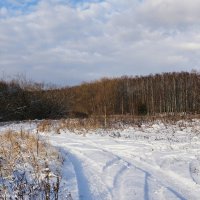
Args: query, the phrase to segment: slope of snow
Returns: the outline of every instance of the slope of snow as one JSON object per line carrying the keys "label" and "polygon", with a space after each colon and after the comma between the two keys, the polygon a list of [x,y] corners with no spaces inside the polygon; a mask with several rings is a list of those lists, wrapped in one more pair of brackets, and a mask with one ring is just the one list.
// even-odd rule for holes
{"label": "slope of snow", "polygon": [[[64,129],[61,134],[47,133],[41,135],[59,149],[64,157],[64,161],[62,171],[62,186],[67,189],[63,191],[64,195],[69,191],[73,200],[136,200],[140,199],[149,200],[174,200],[178,199],[185,200],[198,200],[200,192],[200,120],[194,120],[191,122],[179,122],[175,124],[167,125],[162,123],[146,124],[139,127],[129,127],[123,130],[98,130],[82,135],[76,134]],[[34,125],[24,125],[24,129],[30,129],[35,130]],[[18,125],[11,125],[16,129],[24,124]],[[5,127],[0,129],[5,130]]]}

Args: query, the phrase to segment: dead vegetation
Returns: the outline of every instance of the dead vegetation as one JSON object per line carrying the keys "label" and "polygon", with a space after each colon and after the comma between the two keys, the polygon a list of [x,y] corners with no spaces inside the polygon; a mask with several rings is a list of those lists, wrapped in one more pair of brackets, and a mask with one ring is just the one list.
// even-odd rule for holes
{"label": "dead vegetation", "polygon": [[34,135],[26,132],[22,130],[20,132],[16,132],[9,130],[8,131],[0,135],[0,199],[47,199],[45,200],[54,199],[58,199],[61,175],[60,172],[60,168],[62,164],[62,160],[61,156],[56,149],[52,147],[48,144],[40,139],[38,135]]}
{"label": "dead vegetation", "polygon": [[[108,116],[105,121],[104,116],[95,116],[88,118],[82,119],[78,118],[74,119],[67,118],[69,119],[53,120],[43,120],[38,123],[37,128],[38,132],[48,133],[50,132],[58,134],[67,130],[78,134],[84,134],[90,132],[95,131],[98,129],[109,130],[120,129],[122,130],[130,126],[135,127],[141,128],[142,124],[153,124],[158,121],[163,123],[164,124],[175,124],[179,121],[183,120],[188,122],[192,122],[193,119],[200,119],[200,115],[179,115],[173,116],[175,115],[151,116],[143,116],[137,117],[129,115],[116,115],[112,116]],[[105,123],[106,120],[106,125]]]}
{"label": "dead vegetation", "polygon": [[103,123],[102,122],[99,118],[88,118],[86,119],[71,119],[53,120],[42,120],[37,126],[37,130],[40,132],[48,132],[52,131],[53,133],[60,134],[62,131],[67,130],[71,131],[72,132],[80,132],[80,133],[98,129],[101,128],[105,128]]}

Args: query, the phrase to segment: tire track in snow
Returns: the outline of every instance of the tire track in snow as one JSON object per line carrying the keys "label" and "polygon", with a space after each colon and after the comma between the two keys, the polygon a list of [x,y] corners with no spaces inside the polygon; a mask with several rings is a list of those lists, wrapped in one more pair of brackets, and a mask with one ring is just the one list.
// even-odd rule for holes
{"label": "tire track in snow", "polygon": [[[92,149],[98,149],[100,153],[101,152],[103,152],[105,154],[110,154],[114,159],[109,160],[102,169],[103,170],[105,174],[106,169],[114,167],[112,166],[115,165],[122,165],[121,168],[119,168],[113,178],[113,181],[111,190],[113,198],[114,200],[116,195],[118,197],[115,199],[120,199],[120,197],[122,198],[125,194],[125,192],[123,186],[123,179],[127,179],[128,178],[124,175],[128,169],[129,170],[131,167],[133,171],[134,170],[136,169],[144,173],[144,200],[149,200],[148,191],[148,180],[147,180],[150,175],[149,173],[133,165],[127,161],[123,159],[118,155],[113,153],[113,152],[107,150],[100,147],[95,143],[91,141],[90,141],[83,142],[88,148],[88,146]],[[79,147],[75,149],[77,149],[81,150],[81,148]],[[115,189],[116,188],[120,191],[115,191]],[[89,144],[87,143],[89,142]],[[94,160],[93,162],[95,162]]]}
{"label": "tire track in snow", "polygon": [[[67,149],[64,147],[65,143],[61,143],[64,141],[60,142],[58,145],[55,141],[50,142],[55,146],[59,148],[59,150],[65,158],[66,159],[70,162],[73,168],[74,173],[76,177],[76,182],[78,191],[78,196],[79,200],[92,200],[91,190],[90,192],[90,190],[88,181],[84,174],[83,169],[82,162]],[[63,175],[65,180],[66,179],[65,181],[67,181],[66,174],[64,172]],[[77,196],[77,194],[74,195],[72,192],[72,198],[74,198],[74,196]],[[67,161],[64,161],[64,166],[63,164],[64,168],[66,164],[65,162]],[[63,173],[66,169],[62,169]],[[71,173],[73,173],[72,171]]]}
{"label": "tire track in snow", "polygon": [[[117,151],[117,153],[112,151],[110,151],[106,148],[104,148],[104,149],[97,144],[95,142],[91,141],[96,147],[102,149],[102,151],[110,153],[115,156],[128,163],[133,167],[134,167],[145,174],[145,175],[148,174],[148,177],[154,177],[159,184],[163,186],[169,191],[174,194],[177,198],[183,200],[191,199],[190,195],[189,197],[188,195],[192,189],[193,188],[188,188],[188,187],[187,183],[185,186],[185,181],[186,181],[183,177],[183,180],[175,180],[174,181],[173,176],[168,175],[160,169],[156,169],[151,166],[147,163],[143,162],[134,161],[134,164],[133,161],[129,158],[127,158],[123,156]],[[184,196],[179,192],[173,188],[176,188],[176,182],[177,182],[181,183],[177,185],[183,185],[183,188],[181,188],[181,191],[185,190],[184,191]],[[145,179],[145,185],[146,189],[144,189],[145,192],[148,188],[148,183]],[[146,194],[144,194],[144,200],[149,199],[148,195]],[[163,177],[164,174],[167,180],[163,180],[162,178],[159,177]],[[192,199],[197,199],[198,199],[197,196],[193,196]],[[143,166],[143,168],[139,167],[137,166]],[[115,150],[117,149],[111,148]],[[185,195],[186,197],[186,198],[184,197]],[[158,173],[157,175],[155,174]]]}
{"label": "tire track in snow", "polygon": [[74,166],[70,160],[69,159],[67,154],[64,150],[59,148],[59,150],[61,153],[64,159],[63,162],[63,166],[61,172],[62,180],[61,178],[61,182],[62,194],[64,191],[65,195],[64,193],[65,198],[67,193],[72,195],[72,198],[76,198],[75,199],[79,198],[79,194],[78,183],[77,176],[75,171]]}
{"label": "tire track in snow", "polygon": [[[87,150],[89,150],[88,146],[92,148],[90,149],[95,149],[99,151],[95,151],[99,153],[108,155],[108,154],[112,156],[110,157],[114,157],[114,158],[108,161],[105,166],[102,167],[102,174],[99,175],[99,178],[101,178],[101,181],[99,180],[98,179],[99,183],[102,182],[102,184],[105,184],[105,188],[109,188],[110,189],[106,189],[109,191],[110,195],[106,195],[111,197],[108,197],[106,199],[121,199],[123,197],[124,193],[122,192],[117,192],[118,194],[117,196],[116,193],[115,188],[117,188],[122,187],[119,185],[123,185],[121,179],[125,178],[124,177],[125,172],[129,169],[130,165],[129,163],[121,159],[120,157],[101,149],[96,147],[94,148],[94,145],[88,145],[87,143]],[[96,161],[84,154],[85,151],[81,151],[80,142],[78,147],[73,147],[73,151],[71,151],[70,155],[75,155],[77,156],[77,159],[84,159],[84,160],[89,162],[90,164],[91,165],[96,166]],[[112,178],[113,178],[112,185],[112,187],[108,186],[110,185],[106,185],[106,181],[105,177],[108,177],[109,175],[109,168],[112,168],[110,169],[111,171],[113,166],[115,166],[118,168],[116,172]],[[78,156],[82,155],[79,158]],[[118,197],[116,198],[115,196],[116,196]],[[70,142],[69,145],[71,144]]]}
{"label": "tire track in snow", "polygon": [[[101,197],[106,200],[110,200],[112,199],[112,195],[110,190],[104,182],[99,171],[100,171],[96,163],[91,159],[75,148],[76,149],[71,150],[69,149],[67,150],[69,155],[69,157],[73,164],[75,168],[75,170],[77,174],[77,181],[80,182],[81,180],[81,184],[79,184],[80,198],[81,196],[80,200],[96,200],[98,196],[98,199],[101,199]],[[84,183],[86,183],[87,189],[88,192],[84,195],[82,191],[85,189],[85,187]],[[99,187],[93,187],[97,182]],[[77,170],[76,168],[78,164],[79,168]],[[80,176],[80,168],[82,172]]]}
{"label": "tire track in snow", "polygon": [[[118,189],[121,188],[121,187],[123,183],[122,178],[123,180],[124,175],[129,168],[129,165],[118,157],[112,159],[107,162],[103,168],[103,173],[104,177],[106,177],[110,176],[110,172],[113,171],[115,171],[115,173],[112,177],[111,179],[112,181],[110,188],[112,195],[112,199],[115,199],[117,195],[118,200],[119,199],[122,199],[122,194],[121,190]],[[119,169],[115,170],[116,166]]]}
{"label": "tire track in snow", "polygon": [[[121,144],[119,149],[115,144],[111,145],[109,143],[109,147],[105,145],[101,145],[97,144],[98,140],[96,141],[87,138],[83,140],[79,140],[77,148],[74,144],[69,143],[77,141],[73,139],[67,141],[69,150],[74,149],[81,151],[82,147],[87,147],[88,151],[96,149],[95,153],[96,152],[101,153],[106,155],[110,155],[112,159],[108,160],[106,164],[102,168],[102,172],[104,172],[110,168],[111,171],[113,167],[117,162],[129,163],[129,170],[125,170],[125,166],[122,171],[121,176],[117,176],[117,171],[113,178],[116,179],[115,184],[118,182],[128,181],[124,179],[129,179],[129,177],[125,175],[130,171],[134,171],[134,169],[143,173],[143,178],[141,174],[140,178],[143,180],[144,200],[148,200],[152,198],[149,193],[149,179],[151,178],[155,180],[158,185],[157,190],[160,190],[162,192],[162,188],[164,188],[163,190],[169,192],[175,196],[178,199],[184,200],[189,199],[198,199],[198,197],[190,192],[195,188],[189,186],[191,185],[186,183],[187,179],[180,177],[179,178],[177,174],[174,178],[173,174],[166,174],[166,172],[156,166],[153,166],[145,162],[146,161],[137,160],[137,157],[132,158],[130,155],[131,148],[125,151],[127,148],[126,144]],[[122,195],[126,192],[126,188],[123,188],[123,184],[117,188],[121,191]],[[81,160],[80,153],[78,156],[76,153],[76,157],[79,162],[83,162]],[[93,159],[89,158],[95,164],[99,160],[94,160],[95,156],[94,155]],[[92,199],[91,194],[87,194],[90,196],[89,200]],[[113,200],[116,196],[113,193]],[[86,158],[91,155],[85,155]],[[198,194],[198,193],[195,189],[195,193]],[[98,176],[102,176],[99,173]],[[128,199],[127,197],[122,199]],[[95,174],[95,168],[94,171]],[[87,186],[90,187],[90,185]],[[91,180],[90,183],[91,185]],[[141,195],[140,198],[141,200]]]}
{"label": "tire track in snow", "polygon": [[[109,154],[110,155],[115,158],[108,161],[102,169],[103,172],[107,174],[105,176],[109,175],[107,171],[108,169],[112,170],[116,165],[119,169],[116,172],[112,178],[113,178],[112,185],[113,186],[109,188],[112,192],[113,199],[122,199],[126,192],[123,184],[124,180],[128,179],[128,176],[125,176],[126,172],[129,170],[135,171],[134,170],[137,168],[131,164],[112,152],[106,150],[101,148],[98,146],[94,145],[95,143],[91,145],[91,141],[88,141],[84,144],[88,146],[89,146],[93,149],[97,149],[100,150],[98,151],[107,155]],[[147,183],[148,184],[145,178],[141,177],[144,179],[144,189],[146,192],[148,187]],[[145,200],[148,200],[148,194],[145,193]],[[146,176],[147,172],[142,171]],[[130,194],[133,191],[129,191]],[[118,191],[116,191],[116,187]],[[80,150],[82,150],[78,148],[80,147],[77,148]],[[89,142],[90,144],[87,143]],[[141,171],[140,168],[139,170]],[[120,169],[119,167],[120,165]],[[131,194],[130,195],[131,197]]]}
{"label": "tire track in snow", "polygon": [[103,168],[102,170],[104,171],[108,168],[110,167],[118,161],[120,160],[119,157],[117,157],[107,162],[106,163],[106,164]]}
{"label": "tire track in snow", "polygon": [[78,189],[79,195],[79,199],[82,200],[92,200],[91,190],[90,192],[90,190],[88,181],[84,174],[83,169],[82,163],[72,154],[69,151],[68,153],[68,157],[72,164],[74,168],[77,180]]}
{"label": "tire track in snow", "polygon": [[[187,185],[184,185],[184,181],[181,181],[181,183],[184,188],[185,192],[184,192],[184,196],[182,194],[173,188],[176,188],[176,183],[174,183],[174,181],[171,176],[170,176],[165,173],[160,169],[155,170],[150,165],[143,162],[133,161],[132,162],[129,158],[130,165],[134,166],[136,169],[144,173],[146,177],[150,177],[154,178],[160,185],[165,187],[166,189],[172,193],[179,199],[184,200],[191,199],[191,197],[186,197],[188,198],[183,197],[185,196],[188,196],[190,190],[192,189],[188,189]],[[147,178],[144,181],[145,182],[144,191],[144,200],[149,200],[148,189],[149,188]],[[197,199],[196,195],[195,197],[192,197],[192,199]],[[122,158],[126,161],[128,159],[126,158]],[[163,180],[162,178],[160,177],[164,177],[165,175],[165,177]],[[181,192],[183,189],[183,188],[181,188]],[[176,182],[178,181],[176,180],[175,180]],[[166,179],[165,181],[164,179]],[[180,182],[179,180],[178,182]],[[179,183],[178,185],[180,185]],[[118,154],[117,155],[118,157]],[[148,173],[148,176],[147,175]]]}

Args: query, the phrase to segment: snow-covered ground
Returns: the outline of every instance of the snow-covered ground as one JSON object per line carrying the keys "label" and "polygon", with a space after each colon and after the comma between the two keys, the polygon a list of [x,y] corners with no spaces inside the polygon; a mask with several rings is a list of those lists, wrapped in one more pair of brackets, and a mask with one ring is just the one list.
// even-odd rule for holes
{"label": "snow-covered ground", "polygon": [[[62,173],[62,186],[68,189],[63,192],[63,196],[59,198],[64,199],[68,195],[66,191],[70,192],[73,200],[138,200],[142,199],[147,200],[171,200],[175,199],[188,200],[200,200],[200,120],[194,120],[189,122],[181,121],[174,124],[165,124],[160,122],[145,124],[140,127],[136,126],[126,128],[122,130],[98,130],[83,134],[76,134],[66,130],[61,131],[61,134],[56,134],[52,131],[49,133],[41,133],[43,137],[60,150],[64,158]],[[22,124],[2,126],[0,130],[2,131],[8,128],[19,129],[22,127],[25,129],[34,130],[36,126],[27,123]]]}

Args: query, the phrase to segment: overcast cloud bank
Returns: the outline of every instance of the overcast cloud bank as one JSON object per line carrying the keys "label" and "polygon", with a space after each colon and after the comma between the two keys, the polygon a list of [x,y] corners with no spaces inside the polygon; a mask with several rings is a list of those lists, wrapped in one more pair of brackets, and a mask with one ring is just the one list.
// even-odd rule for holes
{"label": "overcast cloud bank", "polygon": [[200,16],[200,0],[146,0],[142,1],[132,0],[78,1],[56,0],[28,0],[20,1],[8,0],[0,2],[0,72],[10,75],[14,75],[18,73],[22,73],[37,81],[43,81],[55,83],[72,85],[85,81],[93,80],[106,76],[137,75],[145,75],[151,73],[157,73],[169,71],[189,71],[192,69],[200,70],[200,24],[199,20]]}

